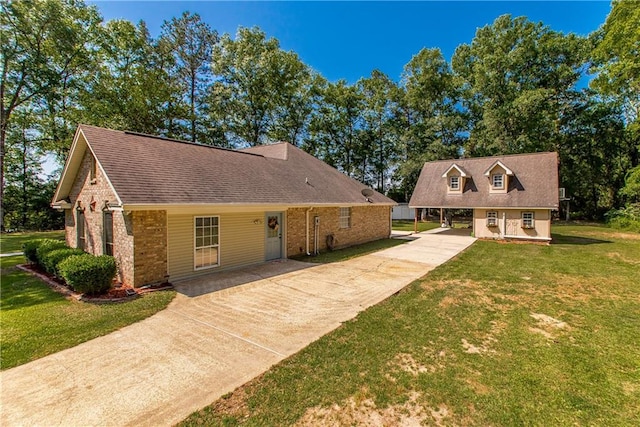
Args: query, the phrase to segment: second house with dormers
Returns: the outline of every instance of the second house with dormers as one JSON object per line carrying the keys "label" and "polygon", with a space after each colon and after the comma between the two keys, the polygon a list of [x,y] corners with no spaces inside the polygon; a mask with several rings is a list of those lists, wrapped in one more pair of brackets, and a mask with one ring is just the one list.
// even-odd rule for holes
{"label": "second house with dormers", "polygon": [[473,230],[475,237],[497,239],[516,239],[546,241],[551,241],[551,212],[559,207],[558,155],[554,152],[511,155],[491,157],[459,159],[429,162],[424,165],[409,204],[413,208],[473,209]]}

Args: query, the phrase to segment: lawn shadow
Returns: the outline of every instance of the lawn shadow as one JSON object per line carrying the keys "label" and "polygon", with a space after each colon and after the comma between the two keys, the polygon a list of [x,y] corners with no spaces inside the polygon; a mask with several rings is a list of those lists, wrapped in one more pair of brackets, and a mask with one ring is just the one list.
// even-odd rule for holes
{"label": "lawn shadow", "polygon": [[596,239],[584,237],[573,236],[569,236],[560,234],[552,234],[552,244],[582,245],[603,244],[613,243],[612,241],[606,240]]}

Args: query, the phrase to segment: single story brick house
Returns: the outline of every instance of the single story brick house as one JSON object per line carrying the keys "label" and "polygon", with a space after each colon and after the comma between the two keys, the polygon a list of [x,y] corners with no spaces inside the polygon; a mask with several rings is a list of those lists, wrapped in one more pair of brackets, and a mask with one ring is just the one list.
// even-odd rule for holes
{"label": "single story brick house", "polygon": [[413,208],[473,209],[473,230],[475,237],[495,239],[517,239],[551,241],[551,211],[559,208],[558,157],[556,152],[541,153],[447,160],[429,162],[424,165],[409,204]]}
{"label": "single story brick house", "polygon": [[225,149],[130,132],[80,125],[77,130],[52,203],[53,208],[65,210],[66,242],[73,247],[79,247],[93,254],[111,254],[117,259],[120,281],[134,286],[186,278],[232,268],[321,251],[329,247],[343,247],[388,237],[391,232],[391,208],[396,203],[291,144],[282,143],[239,150]]}

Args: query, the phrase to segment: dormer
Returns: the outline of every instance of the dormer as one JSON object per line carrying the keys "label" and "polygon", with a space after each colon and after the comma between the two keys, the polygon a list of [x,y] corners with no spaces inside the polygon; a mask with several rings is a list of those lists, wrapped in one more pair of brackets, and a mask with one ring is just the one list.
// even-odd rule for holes
{"label": "dormer", "polygon": [[446,178],[447,182],[448,194],[462,194],[464,190],[465,182],[466,178],[470,176],[467,173],[463,168],[453,163],[442,176],[442,178]]}
{"label": "dormer", "polygon": [[509,184],[509,177],[514,175],[513,171],[510,169],[499,160],[492,164],[483,174],[488,178],[489,182],[490,189],[490,193],[507,193],[508,188]]}

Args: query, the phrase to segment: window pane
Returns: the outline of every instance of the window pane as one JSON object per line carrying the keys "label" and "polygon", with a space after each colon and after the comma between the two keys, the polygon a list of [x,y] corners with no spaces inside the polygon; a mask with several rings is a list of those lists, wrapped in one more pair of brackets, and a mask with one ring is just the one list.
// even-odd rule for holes
{"label": "window pane", "polygon": [[196,218],[195,223],[196,227],[201,227],[203,224],[203,218],[197,217]]}
{"label": "window pane", "polygon": [[209,217],[207,217],[203,219],[203,225],[206,227],[210,226],[211,222],[211,218]]}

